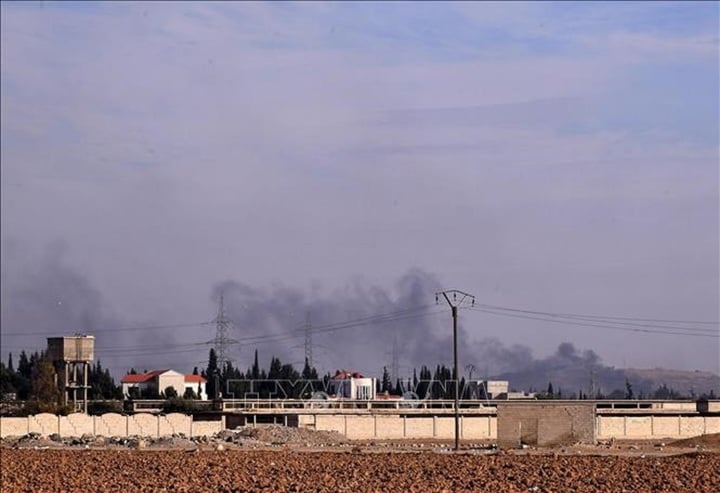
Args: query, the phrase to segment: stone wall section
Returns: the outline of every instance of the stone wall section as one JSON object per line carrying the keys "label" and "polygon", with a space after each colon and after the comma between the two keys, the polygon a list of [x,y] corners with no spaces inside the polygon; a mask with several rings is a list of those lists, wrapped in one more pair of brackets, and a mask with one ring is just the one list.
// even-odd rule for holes
{"label": "stone wall section", "polygon": [[44,437],[57,433],[62,437],[80,437],[84,435],[128,437],[132,436],[159,437],[182,433],[187,436],[210,436],[224,429],[226,421],[224,416],[218,421],[194,421],[192,416],[176,413],[158,416],[145,413],[127,416],[114,413],[109,413],[99,416],[92,416],[81,413],[74,413],[67,416],[60,416],[44,413],[39,415],[24,417],[0,417],[0,438],[22,436],[31,433],[37,433]]}
{"label": "stone wall section", "polygon": [[63,437],[80,437],[84,435],[95,435],[94,425],[95,417],[82,413],[73,413],[66,416],[61,416],[58,421],[59,423],[59,435]]}
{"label": "stone wall section", "polygon": [[43,413],[28,417],[28,433],[38,433],[42,436],[48,436],[55,433],[59,433],[59,421],[60,417],[56,415],[47,413]]}
{"label": "stone wall section", "polygon": [[158,416],[147,413],[140,413],[127,416],[128,422],[128,436],[140,436],[157,437],[158,435],[159,427]]}
{"label": "stone wall section", "polygon": [[[705,434],[720,433],[720,416],[656,415],[595,416],[593,405],[542,404],[526,405],[513,403],[498,406],[498,416],[462,416],[460,423],[461,438],[465,440],[497,439],[501,447],[516,447],[523,443],[545,446],[571,442],[591,443],[598,439],[642,439],[687,438]],[[85,434],[101,436],[166,436],[183,433],[187,436],[209,436],[226,428],[226,417],[216,421],[196,421],[190,416],[178,413],[161,416],[144,413],[128,416],[110,412],[98,417],[79,413],[63,416],[42,413],[32,417],[0,417],[0,437],[20,436],[30,433],[38,433],[45,437],[57,433],[64,437],[79,437]],[[295,416],[296,426],[319,430],[335,431],[353,439],[431,438],[451,440],[454,436],[454,420],[453,416],[403,415],[308,414]]]}
{"label": "stone wall section", "polygon": [[191,436],[192,420],[192,416],[179,413],[169,413],[171,414],[158,416],[159,424],[159,436],[169,436],[175,434],[183,434],[186,436]]}
{"label": "stone wall section", "polygon": [[497,438],[499,446],[505,448],[514,448],[522,444],[544,446],[549,446],[567,443],[595,443],[596,438],[595,429],[595,406],[591,403],[533,403],[499,403],[497,409]]}
{"label": "stone wall section", "polygon": [[651,416],[597,416],[597,439],[661,439],[665,438],[672,439],[688,438],[706,434],[720,433],[720,416]]}
{"label": "stone wall section", "polygon": [[405,438],[427,439],[434,438],[434,421],[432,416],[407,416],[405,419]]}
{"label": "stone wall section", "polygon": [[109,437],[114,436],[128,436],[128,417],[117,413],[107,413],[100,416],[94,416],[95,424],[95,434],[101,436]]}
{"label": "stone wall section", "polygon": [[29,433],[29,419],[25,417],[2,417],[0,420],[0,437],[13,436],[22,436]]}
{"label": "stone wall section", "polygon": [[194,437],[205,436],[211,436],[225,429],[225,419],[224,415],[222,421],[191,421],[191,429],[190,436]]}

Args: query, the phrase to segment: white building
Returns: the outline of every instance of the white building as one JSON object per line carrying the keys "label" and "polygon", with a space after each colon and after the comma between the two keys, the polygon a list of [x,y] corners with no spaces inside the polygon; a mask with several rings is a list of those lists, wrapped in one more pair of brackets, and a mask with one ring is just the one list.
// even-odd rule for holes
{"label": "white building", "polygon": [[364,377],[360,374],[356,372],[350,372],[346,370],[340,370],[328,381],[328,393],[331,397],[364,400],[372,400],[376,398],[376,378]]}
{"label": "white building", "polygon": [[203,400],[207,400],[206,379],[199,375],[185,375],[170,369],[162,369],[160,370],[155,370],[140,374],[127,374],[121,380],[123,395],[127,398],[134,396],[140,396],[144,393],[148,393],[158,395],[163,392],[169,387],[173,388],[180,398],[183,396],[188,388],[190,389]]}
{"label": "white building", "polygon": [[468,386],[469,394],[471,399],[503,399],[508,398],[509,386],[509,381],[491,380],[481,380],[479,381],[472,381],[468,382]]}

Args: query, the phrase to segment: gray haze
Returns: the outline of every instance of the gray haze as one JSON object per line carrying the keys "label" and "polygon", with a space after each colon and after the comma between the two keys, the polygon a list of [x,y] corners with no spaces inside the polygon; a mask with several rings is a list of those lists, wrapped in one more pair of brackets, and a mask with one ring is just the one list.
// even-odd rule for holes
{"label": "gray haze", "polygon": [[[1,57],[0,355],[43,348],[45,337],[85,331],[97,335],[98,357],[118,375],[130,369],[172,367],[184,372],[206,364],[218,299],[222,290],[238,344],[231,354],[240,368],[248,368],[256,345],[265,367],[273,354],[285,361],[302,363],[304,334],[295,332],[310,311],[312,324],[320,326],[429,305],[426,315],[314,335],[316,362],[322,372],[342,367],[377,374],[390,364],[394,337],[401,341],[400,373],[420,364],[451,363],[451,320],[447,307],[433,305],[435,290],[454,287],[474,294],[479,303],[538,311],[711,322],[719,320],[718,9],[717,3],[450,3],[444,4],[108,3],[3,3]],[[564,342],[610,367],[669,367],[720,372],[720,339],[564,325],[467,310],[461,311],[461,360],[496,375],[553,357]]]}

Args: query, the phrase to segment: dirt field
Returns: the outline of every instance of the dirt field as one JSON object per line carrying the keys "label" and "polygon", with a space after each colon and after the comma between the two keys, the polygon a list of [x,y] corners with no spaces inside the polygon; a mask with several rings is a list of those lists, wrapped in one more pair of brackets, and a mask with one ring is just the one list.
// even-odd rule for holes
{"label": "dirt field", "polygon": [[282,449],[271,451],[245,450],[197,450],[49,449],[41,450],[4,448],[1,457],[2,493],[82,491],[102,492],[123,491],[181,492],[230,491],[402,492],[461,491],[491,492],[718,492],[720,485],[720,454],[698,453],[669,456],[621,457],[617,456],[500,454],[419,452],[398,453],[349,451],[345,452],[307,452]]}
{"label": "dirt field", "polygon": [[4,440],[0,445],[0,489],[2,493],[25,492],[126,492],[130,491],[173,492],[260,492],[441,492],[701,492],[720,493],[720,434],[673,442],[606,442],[595,445],[571,445],[548,449],[527,448],[511,450],[498,450],[490,443],[464,444],[464,450],[454,453],[449,442],[368,441],[352,442],[337,434],[270,426],[254,429],[225,430],[212,437],[198,439],[176,436],[153,439],[148,438],[88,437],[77,439],[43,438],[33,434]]}

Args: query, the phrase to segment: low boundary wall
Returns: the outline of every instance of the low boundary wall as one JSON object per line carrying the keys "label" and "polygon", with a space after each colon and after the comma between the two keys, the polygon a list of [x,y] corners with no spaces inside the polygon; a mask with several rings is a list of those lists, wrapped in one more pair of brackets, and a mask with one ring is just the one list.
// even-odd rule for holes
{"label": "low boundary wall", "polygon": [[608,439],[658,439],[667,438],[674,439],[687,438],[709,434],[720,433],[720,416],[685,416],[681,415],[669,416],[643,415],[645,416],[622,415],[624,416],[596,416],[596,422],[597,438],[601,440]]}
{"label": "low boundary wall", "polygon": [[[210,436],[226,428],[226,415],[215,421],[199,421],[188,415],[173,413],[166,415],[137,414],[125,416],[115,413],[93,416],[77,413],[63,416],[44,413],[26,417],[0,417],[0,438],[37,433],[44,437],[56,433],[64,437],[79,437],[85,435],[126,437],[136,435],[155,437],[183,434],[187,436]],[[446,415],[356,414],[339,414],[319,413],[292,416],[293,423],[300,427],[340,433],[351,439],[454,439],[454,417]],[[549,444],[566,434],[569,425],[574,439],[592,432],[587,428],[584,409],[571,419],[536,409],[534,415],[526,414],[530,409],[516,409],[509,417],[501,409],[498,415],[461,416],[460,433],[462,440],[498,440],[504,436],[507,442],[531,441],[529,434],[540,444]],[[720,432],[720,415],[596,415],[591,420],[595,439],[679,439]]]}
{"label": "low boundary wall", "polygon": [[99,416],[92,416],[81,413],[75,413],[65,416],[44,413],[26,417],[0,417],[0,438],[25,435],[29,433],[37,433],[45,437],[56,433],[63,437],[80,437],[84,435],[129,437],[133,435],[151,437],[169,436],[175,434],[183,434],[187,436],[209,436],[225,429],[225,415],[216,421],[195,421],[192,416],[178,413],[173,413],[166,415],[152,415],[145,413],[125,416],[115,413],[109,413]]}
{"label": "low boundary wall", "polygon": [[[445,415],[441,416],[425,415],[367,414],[358,415],[352,414],[306,414],[298,416],[298,426],[324,431],[335,431],[351,439],[454,439],[454,417]],[[490,415],[481,415],[477,416],[461,416],[460,421],[460,438],[466,440],[494,439],[497,434],[497,419]]]}

